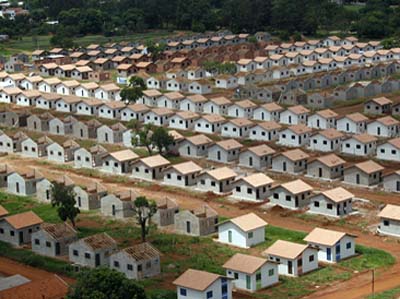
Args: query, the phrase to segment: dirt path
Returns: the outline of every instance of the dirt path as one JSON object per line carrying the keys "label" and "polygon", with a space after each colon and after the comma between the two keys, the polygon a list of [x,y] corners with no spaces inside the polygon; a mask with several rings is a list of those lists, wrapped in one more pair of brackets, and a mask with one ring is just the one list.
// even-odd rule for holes
{"label": "dirt path", "polygon": [[[0,163],[4,161],[19,171],[28,167],[38,169],[46,178],[53,179],[67,174],[71,179],[80,184],[89,184],[95,182],[101,183],[110,190],[119,190],[123,188],[132,188],[140,194],[156,200],[161,200],[167,197],[174,198],[182,209],[194,209],[205,203],[209,204],[213,208],[222,216],[229,217],[235,217],[250,212],[255,212],[272,225],[294,230],[308,232],[317,226],[345,231],[358,236],[357,243],[367,246],[381,249],[389,252],[395,256],[398,261],[400,260],[400,243],[367,232],[363,232],[359,229],[345,225],[339,226],[335,223],[325,222],[308,222],[297,217],[293,217],[292,213],[280,208],[274,208],[266,211],[258,205],[247,204],[216,200],[216,196],[188,192],[178,189],[171,189],[152,184],[148,187],[137,186],[131,181],[116,183],[107,177],[87,177],[79,174],[73,169],[59,169],[56,165],[49,163],[41,163],[36,159],[17,158],[12,156],[0,157]],[[371,293],[371,273],[359,273],[349,280],[329,286],[319,290],[306,298],[312,299],[321,298],[331,299],[345,297],[349,299],[361,298]],[[400,283],[400,265],[397,261],[397,264],[381,273],[377,273],[375,281],[375,291],[381,291],[397,287]],[[398,201],[398,198],[362,189],[350,190],[358,196],[382,203]],[[311,181],[314,186],[319,187],[319,182]],[[0,267],[0,272],[4,272]]]}

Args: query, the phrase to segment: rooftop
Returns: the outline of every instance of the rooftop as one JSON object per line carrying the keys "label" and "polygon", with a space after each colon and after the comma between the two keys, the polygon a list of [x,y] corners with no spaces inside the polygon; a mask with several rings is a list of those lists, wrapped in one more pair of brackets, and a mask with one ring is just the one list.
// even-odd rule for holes
{"label": "rooftop", "polygon": [[244,254],[238,253],[231,258],[223,265],[223,268],[230,270],[244,273],[249,274],[253,274],[258,270],[266,263],[268,262],[268,260],[263,258]]}
{"label": "rooftop", "polygon": [[317,227],[312,230],[304,239],[304,241],[315,244],[327,246],[333,246],[345,236],[347,235],[346,233],[337,231],[319,228]]}
{"label": "rooftop", "polygon": [[309,248],[309,245],[300,244],[282,240],[277,240],[276,242],[263,252],[263,255],[270,255],[277,256],[288,259],[295,259],[299,256],[308,248]]}

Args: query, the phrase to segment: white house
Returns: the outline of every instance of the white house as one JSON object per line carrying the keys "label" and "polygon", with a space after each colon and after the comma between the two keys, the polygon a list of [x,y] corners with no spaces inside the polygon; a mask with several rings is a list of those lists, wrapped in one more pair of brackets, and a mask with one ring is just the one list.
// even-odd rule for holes
{"label": "white house", "polygon": [[249,248],[258,244],[265,242],[265,228],[268,224],[266,222],[254,213],[250,213],[223,222],[218,225],[218,240],[219,242],[243,248]]}
{"label": "white house", "polygon": [[279,263],[278,270],[280,275],[296,277],[314,270],[318,269],[318,249],[314,248],[309,245],[299,244],[287,241],[282,240],[278,240],[266,250],[262,254],[268,258],[268,260]]}
{"label": "white house", "polygon": [[232,299],[232,288],[231,279],[223,276],[203,271],[189,269],[180,276],[172,283],[177,286],[177,299],[198,299],[211,298]]}
{"label": "white house", "polygon": [[277,284],[279,281],[278,264],[259,257],[237,253],[224,264],[222,268],[226,269],[226,274],[228,277],[233,279],[232,281],[234,288],[249,292],[253,292]]}
{"label": "white house", "polygon": [[400,237],[400,206],[396,205],[388,204],[379,212],[378,216],[380,219],[380,223],[377,229],[378,233],[385,235],[393,236],[396,237]]}
{"label": "white house", "polygon": [[233,197],[241,200],[258,201],[266,200],[270,194],[270,190],[273,182],[274,182],[271,178],[266,175],[262,173],[255,173],[250,175],[243,177],[238,178],[234,184],[235,186],[233,190]]}
{"label": "white house", "polygon": [[234,181],[237,175],[237,173],[230,168],[226,167],[217,168],[212,170],[207,171],[199,175],[197,185],[197,189],[204,192],[213,192],[217,194],[226,193],[232,191]]}
{"label": "white house", "polygon": [[275,102],[271,102],[263,105],[255,109],[254,112],[253,118],[256,120],[267,121],[277,121],[277,123],[280,119],[280,113],[285,109],[282,107]]}
{"label": "white house", "polygon": [[341,148],[341,152],[346,154],[360,156],[370,156],[375,154],[376,151],[377,137],[366,134],[360,134],[358,135],[354,135],[351,137],[343,141],[342,144]]}
{"label": "white house", "polygon": [[168,125],[169,121],[169,119],[174,113],[173,111],[167,108],[154,108],[146,113],[144,119],[145,124],[152,124],[157,126],[161,126]]}
{"label": "white house", "polygon": [[169,118],[169,127],[174,129],[183,130],[191,130],[194,128],[196,120],[198,120],[200,116],[197,113],[189,111],[180,111],[175,114]]}
{"label": "white house", "polygon": [[377,146],[377,158],[383,160],[393,161],[400,162],[400,137],[392,139],[391,139]]}
{"label": "white house", "polygon": [[318,111],[314,114],[308,117],[307,126],[311,128],[320,129],[327,129],[336,128],[336,120],[338,116],[338,114],[330,109],[324,109],[326,110],[322,110]]}
{"label": "white house", "polygon": [[198,176],[203,169],[202,167],[191,161],[187,161],[189,162],[185,162],[173,165],[164,171],[164,183],[170,185],[181,187],[196,185]]}
{"label": "white house", "polygon": [[311,186],[299,179],[297,180],[281,184],[274,188],[273,189],[270,198],[271,203],[277,205],[281,206],[285,208],[293,209],[297,209],[302,208],[308,206],[310,197],[313,190]]}
{"label": "white house", "polygon": [[367,128],[367,121],[369,120],[367,117],[360,113],[356,112],[356,113],[349,114],[340,118],[338,118],[337,123],[337,130],[348,133],[359,134],[365,133],[365,132]]}
{"label": "white house", "polygon": [[308,149],[315,151],[328,152],[332,152],[340,149],[345,136],[343,133],[332,128],[329,128],[318,132],[312,135],[311,135],[309,144]]}
{"label": "white house", "polygon": [[334,263],[338,262],[343,259],[346,259],[355,255],[355,236],[342,232],[319,228],[317,227],[312,230],[304,239],[307,243],[309,245],[313,247],[318,248],[318,261],[326,262],[330,263]]}
{"label": "white house", "polygon": [[308,145],[312,130],[312,129],[308,127],[303,124],[298,124],[289,127],[279,132],[279,139],[278,143],[281,145],[293,147],[300,147]]}
{"label": "white house", "polygon": [[384,191],[389,192],[395,192],[400,193],[400,170],[396,171],[392,171],[383,175],[383,187]]}
{"label": "white house", "polygon": [[292,106],[280,113],[280,123],[289,125],[306,124],[307,124],[307,119],[310,112],[308,109],[301,105],[296,105],[298,106]]}
{"label": "white house", "polygon": [[390,116],[386,116],[374,120],[374,121],[368,123],[367,126],[367,133],[374,136],[390,138],[399,136],[400,128],[400,122],[394,118]]}
{"label": "white house", "polygon": [[204,105],[203,110],[204,113],[208,114],[212,114],[227,115],[227,109],[232,103],[230,100],[224,97],[218,97],[216,98],[212,98],[207,101]]}
{"label": "white house", "polygon": [[218,76],[215,78],[215,86],[216,88],[229,89],[233,89],[238,87],[238,81],[236,77],[232,75],[227,74],[223,74]]}
{"label": "white house", "polygon": [[228,112],[227,112],[229,117],[234,117],[239,118],[237,117],[244,118],[249,118],[249,119],[253,118],[253,114],[254,110],[257,106],[256,104],[249,100],[244,100],[240,101],[237,101],[228,107]]}
{"label": "white house", "polygon": [[250,130],[255,124],[251,121],[245,118],[236,118],[230,120],[224,124],[222,126],[221,136],[225,137],[240,138],[244,138],[249,136]]}
{"label": "white house", "polygon": [[202,95],[194,94],[195,95],[190,95],[181,100],[179,104],[179,110],[190,111],[197,113],[202,113],[203,111],[204,104],[208,101],[208,99]]}
{"label": "white house", "polygon": [[221,132],[222,125],[227,121],[224,117],[217,114],[206,114],[196,120],[195,119],[194,127],[194,131],[201,133],[210,134],[218,133]]}
{"label": "white house", "polygon": [[333,217],[340,217],[348,215],[352,212],[352,202],[354,198],[354,195],[345,189],[341,187],[336,188],[317,193],[310,198],[310,203],[308,212]]}

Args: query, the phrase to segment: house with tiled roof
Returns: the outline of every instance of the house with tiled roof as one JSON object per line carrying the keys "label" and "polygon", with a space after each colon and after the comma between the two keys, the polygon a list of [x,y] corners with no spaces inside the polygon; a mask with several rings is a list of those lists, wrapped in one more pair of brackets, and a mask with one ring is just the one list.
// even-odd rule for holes
{"label": "house with tiled roof", "polygon": [[22,213],[8,216],[0,219],[0,240],[11,244],[16,246],[20,246],[24,244],[31,244],[31,235],[40,229],[40,225],[43,221],[40,217],[31,211]]}
{"label": "house with tiled roof", "polygon": [[280,113],[280,118],[279,122],[283,124],[292,125],[303,124],[307,124],[307,122],[308,116],[310,112],[308,109],[301,105],[296,105],[298,106],[292,106],[285,110]]}
{"label": "house with tiled roof", "polygon": [[272,170],[275,171],[282,172],[286,173],[299,174],[305,171],[307,166],[307,162],[309,155],[301,150],[299,149],[295,149],[277,153],[272,157]]}
{"label": "house with tiled roof", "polygon": [[227,115],[227,112],[228,108],[232,103],[230,100],[225,97],[215,97],[217,98],[213,98],[209,99],[205,104],[204,102],[203,111],[204,113],[209,114]]}
{"label": "house with tiled roof", "polygon": [[140,157],[130,149],[124,149],[119,151],[109,153],[105,155],[102,159],[102,169],[106,172],[119,174],[130,173],[132,168],[131,167],[132,162]]}
{"label": "house with tiled roof", "polygon": [[208,148],[213,142],[211,139],[206,136],[202,134],[198,134],[198,135],[191,136],[186,138],[181,142],[180,142],[178,150],[180,155],[183,156],[187,157],[198,158],[207,156],[208,152]]}
{"label": "house with tiled roof", "polygon": [[119,272],[123,273],[127,278],[132,279],[140,280],[141,279],[153,277],[159,275],[161,271],[161,263],[160,256],[161,258],[161,253],[149,243],[141,243],[131,247],[125,248],[115,253],[110,256],[110,268]]}
{"label": "house with tiled roof", "polygon": [[356,113],[349,114],[338,118],[337,121],[337,130],[348,133],[356,134],[360,134],[365,133],[365,132],[367,128],[367,121],[369,120],[367,117],[360,113],[356,112]]}
{"label": "house with tiled roof", "polygon": [[203,169],[203,168],[192,161],[187,161],[189,162],[185,162],[173,165],[167,168],[164,172],[164,183],[170,185],[178,186],[181,187],[192,186],[197,184],[197,178],[200,173]]}
{"label": "house with tiled roof", "polygon": [[385,235],[393,236],[396,237],[400,237],[400,206],[396,205],[388,204],[378,213],[378,217],[380,218],[380,222],[377,229],[378,233]]}
{"label": "house with tiled roof", "polygon": [[261,254],[266,257],[268,260],[279,263],[278,268],[279,274],[292,277],[296,277],[311,271],[318,269],[318,249],[315,248],[309,245],[295,243],[293,242],[278,240],[268,248]]}
{"label": "house with tiled roof", "polygon": [[42,223],[39,230],[32,234],[32,251],[42,255],[54,257],[68,255],[68,245],[77,240],[77,232],[69,224],[65,223],[52,224],[50,223]]}
{"label": "house with tiled roof", "polygon": [[326,109],[324,110],[320,110],[308,117],[307,124],[308,127],[318,129],[325,129],[336,128],[336,120],[338,116],[338,114],[330,109]]}
{"label": "house with tiled roof", "polygon": [[271,167],[272,163],[272,158],[276,151],[265,144],[256,146],[250,147],[240,152],[239,159],[239,165],[242,166],[255,169],[260,170]]}
{"label": "house with tiled roof", "polygon": [[318,261],[326,262],[331,263],[335,263],[340,261],[351,257],[355,255],[355,236],[347,233],[326,229],[316,227],[303,240],[307,242],[307,244],[313,247],[318,248]]}
{"label": "house with tiled roof", "polygon": [[375,155],[376,151],[377,143],[378,139],[374,136],[367,134],[356,134],[343,140],[341,147],[341,153],[352,155],[361,156],[370,156]]}
{"label": "house with tiled roof", "polygon": [[227,277],[216,274],[197,270],[189,269],[176,279],[173,283],[177,288],[177,299],[198,298],[217,298],[232,299],[232,288],[231,279],[228,279]]}
{"label": "house with tiled roof", "polygon": [[224,117],[217,114],[207,114],[203,115],[199,118],[195,120],[194,127],[194,131],[201,133],[210,134],[218,133],[221,131],[222,125],[227,121]]}
{"label": "house with tiled roof", "polygon": [[285,109],[282,107],[275,102],[271,102],[258,107],[254,111],[254,118],[255,120],[268,121],[277,121],[277,123],[280,119],[280,113]]}
{"label": "house with tiled roof", "polygon": [[390,138],[399,136],[400,128],[400,122],[396,119],[390,116],[383,116],[385,117],[378,118],[372,121],[367,124],[367,133],[371,135],[379,137]]}
{"label": "house with tiled roof", "polygon": [[366,161],[362,162],[351,165],[344,169],[344,182],[350,184],[354,185],[370,187],[378,185],[382,180],[382,173],[385,168],[375,162],[371,160]]}
{"label": "house with tiled roof", "polygon": [[267,199],[270,194],[270,190],[274,182],[271,178],[266,175],[262,173],[255,173],[244,177],[239,177],[234,183],[234,185],[232,197],[240,200],[253,201],[262,201]]}
{"label": "house with tiled roof", "polygon": [[377,146],[377,158],[382,160],[395,161],[400,162],[400,137],[396,138],[394,138],[387,141]]}
{"label": "house with tiled roof", "polygon": [[153,155],[155,156],[144,157],[146,158],[139,159],[131,163],[132,176],[139,179],[149,180],[150,181],[155,180],[162,179],[164,171],[171,163],[161,155]]}
{"label": "house with tiled roof", "polygon": [[237,253],[226,262],[223,266],[226,271],[227,277],[231,278],[234,288],[248,292],[252,292],[275,285],[279,282],[278,265],[277,263],[270,261],[264,258],[243,254]]}
{"label": "house with tiled roof", "polygon": [[279,132],[279,140],[278,142],[280,145],[292,147],[300,147],[308,145],[312,131],[312,129],[303,124],[296,124],[298,125],[294,125],[287,127],[287,128],[280,131]]}
{"label": "house with tiled roof", "polygon": [[392,106],[393,102],[389,99],[385,97],[379,97],[377,98],[373,98],[369,100],[364,103],[364,113],[369,114],[374,114],[378,115],[385,114],[390,114],[392,110]]}
{"label": "house with tiled roof", "polygon": [[221,141],[220,141],[213,144],[208,148],[208,158],[206,159],[213,161],[221,163],[227,163],[235,161],[239,158],[240,151],[243,147],[243,145],[234,139],[226,139]]}
{"label": "house with tiled roof", "polygon": [[328,154],[326,155],[309,159],[307,165],[307,176],[324,180],[333,180],[340,179],[343,175],[343,171],[346,161],[334,154]]}
{"label": "house with tiled roof", "polygon": [[233,184],[237,176],[236,172],[230,168],[226,167],[218,168],[206,171],[200,174],[197,181],[197,189],[204,192],[213,192],[217,194],[225,193],[230,192],[233,188]]}
{"label": "house with tiled roof", "polygon": [[348,215],[352,213],[352,202],[354,198],[354,195],[345,189],[341,187],[336,188],[320,192],[316,192],[310,199],[309,210],[308,212],[333,217],[342,217]]}
{"label": "house with tiled roof", "polygon": [[115,240],[110,237],[107,233],[102,233],[90,236],[81,239],[74,242],[69,245],[69,261],[77,265],[93,268],[101,266],[108,266],[110,254],[117,250],[117,244]]}
{"label": "house with tiled roof", "polygon": [[251,128],[255,126],[255,123],[248,119],[244,118],[235,118],[229,120],[225,123],[222,126],[221,132],[221,136],[225,137],[238,138],[243,138],[248,137],[250,132]]}
{"label": "house with tiled roof", "polygon": [[398,171],[392,171],[387,173],[383,175],[383,189],[387,192],[395,192],[400,193],[400,170],[396,170]]}
{"label": "house with tiled roof", "polygon": [[282,207],[292,209],[296,209],[303,208],[308,206],[313,189],[311,186],[299,179],[281,184],[273,187],[271,191],[270,202],[275,205],[278,205]]}

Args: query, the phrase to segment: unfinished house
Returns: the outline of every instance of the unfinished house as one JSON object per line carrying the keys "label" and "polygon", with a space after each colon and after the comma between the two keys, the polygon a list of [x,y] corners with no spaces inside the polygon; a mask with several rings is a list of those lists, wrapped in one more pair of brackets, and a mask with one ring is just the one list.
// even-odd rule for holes
{"label": "unfinished house", "polygon": [[175,230],[176,232],[192,236],[203,236],[211,234],[217,231],[216,225],[218,222],[218,216],[217,212],[207,205],[205,205],[200,208],[196,210],[192,211],[185,210],[175,214]]}

